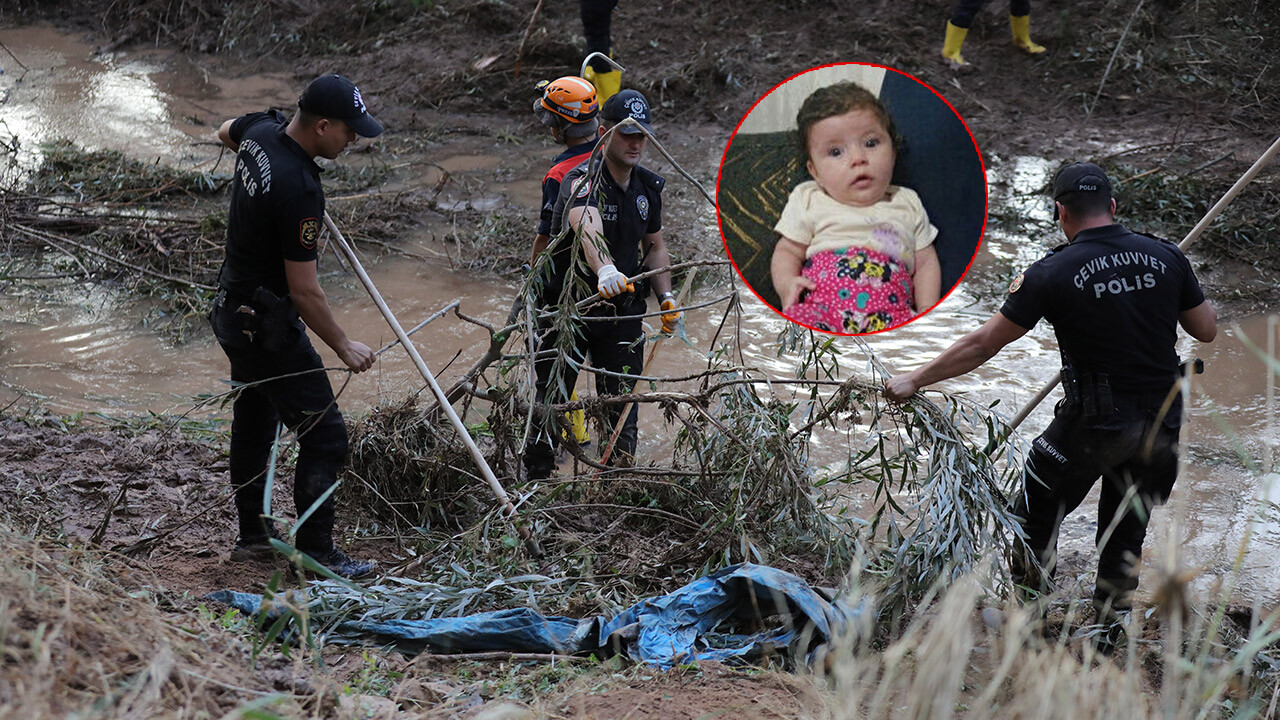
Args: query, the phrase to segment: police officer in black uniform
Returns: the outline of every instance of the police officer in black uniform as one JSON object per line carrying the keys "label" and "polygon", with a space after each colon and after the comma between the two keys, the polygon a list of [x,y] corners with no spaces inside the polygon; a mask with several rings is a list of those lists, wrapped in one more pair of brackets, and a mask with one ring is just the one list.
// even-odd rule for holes
{"label": "police officer in black uniform", "polygon": [[[602,134],[629,117],[645,129],[628,124],[618,127],[604,142],[599,162],[580,164],[565,175],[552,217],[550,257],[533,269],[538,272],[537,303],[545,311],[596,294],[604,299],[587,310],[588,317],[612,317],[616,320],[583,322],[571,338],[562,340],[551,317],[540,320],[537,350],[559,349],[561,356],[536,360],[537,399],[548,404],[563,401],[576,382],[577,366],[589,357],[593,366],[616,373],[638,375],[643,365],[643,321],[647,285],[651,284],[661,299],[663,331],[674,331],[681,313],[675,311],[669,272],[653,276],[650,283],[629,284],[626,278],[671,264],[662,233],[662,177],[639,165],[647,139],[644,129],[651,130],[650,108],[642,93],[626,89],[609,98],[600,111]],[[554,468],[554,445],[561,433],[546,427],[529,438],[523,461],[530,479],[548,478]],[[615,453],[621,463],[634,456],[637,444],[637,408],[633,406],[616,444]],[[629,393],[635,382],[615,375],[597,374],[596,385],[599,395]],[[608,414],[611,429],[622,412],[615,407]],[[570,231],[559,238],[566,224]]]}
{"label": "police officer in black uniform", "polygon": [[[303,513],[333,487],[348,450],[346,429],[322,363],[305,332],[309,326],[354,373],[370,369],[375,356],[367,345],[349,339],[332,315],[316,275],[317,243],[324,213],[324,198],[316,156],[334,159],[358,136],[376,137],[384,128],[369,114],[357,87],[336,73],[314,80],[299,98],[299,111],[289,120],[277,111],[252,113],[225,122],[218,130],[219,140],[237,153],[228,224],[226,255],[210,319],[219,343],[231,362],[231,380],[237,383],[267,382],[242,389],[234,402],[230,452],[230,471],[239,521],[239,536],[231,556],[236,561],[266,558],[273,552],[268,540],[276,535],[274,525],[263,518],[266,467],[279,421],[297,433],[299,446],[293,499],[298,513]],[[296,547],[339,574],[352,578],[371,572],[375,563],[350,558],[333,545],[334,499],[331,493],[297,532]]]}
{"label": "police officer in black uniform", "polygon": [[922,387],[975,369],[1044,318],[1054,326],[1062,357],[1065,398],[1057,406],[1054,421],[1034,442],[1025,467],[1024,488],[1015,508],[1038,566],[1015,557],[1013,573],[1018,584],[1043,593],[1054,570],[1058,529],[1064,516],[1079,505],[1100,475],[1103,479],[1098,522],[1099,565],[1094,599],[1101,623],[1115,622],[1115,612],[1130,609],[1150,509],[1167,499],[1176,476],[1177,446],[1181,416],[1180,394],[1166,412],[1160,412],[1181,374],[1175,347],[1177,326],[1206,343],[1216,336],[1216,313],[1206,301],[1187,259],[1173,242],[1134,232],[1114,222],[1115,205],[1108,177],[1097,165],[1074,162],[1056,175],[1053,190],[1057,218],[1068,241],[1029,268],[1012,283],[1005,304],[990,320],[919,369],[889,379],[884,393],[892,400],[903,400]]}

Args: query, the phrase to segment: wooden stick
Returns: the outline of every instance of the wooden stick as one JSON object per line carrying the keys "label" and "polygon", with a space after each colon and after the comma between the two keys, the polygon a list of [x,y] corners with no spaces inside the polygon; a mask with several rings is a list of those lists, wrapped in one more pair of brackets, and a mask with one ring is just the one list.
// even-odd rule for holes
{"label": "wooden stick", "polygon": [[[406,337],[411,336],[433,321],[444,315],[451,309],[457,308],[460,304],[460,300],[456,299],[435,313],[406,332]],[[379,356],[396,345],[400,344],[401,340],[397,339],[379,349],[375,352],[375,356]]]}
{"label": "wooden stick", "polygon": [[517,56],[514,70],[513,77],[518,78],[520,74],[522,62],[525,52],[528,39],[543,6],[545,0],[538,0],[538,1],[532,13],[528,24],[522,37]]}
{"label": "wooden stick", "polygon": [[450,404],[445,401],[445,395],[430,370],[371,280],[343,235],[326,211],[324,215],[324,223],[333,236],[335,244],[344,254],[373,300],[439,401],[450,421],[462,438],[478,468],[507,516],[525,542],[531,554],[536,557],[541,557],[542,551],[526,526],[519,521],[516,509],[464,425]]}
{"label": "wooden stick", "polygon": [[1095,94],[1091,103],[1086,108],[1086,121],[1088,120],[1104,87],[1115,60],[1136,16],[1141,9],[1145,0],[1140,0],[1130,18],[1117,44],[1105,69],[1098,89]]}
{"label": "wooden stick", "polygon": [[1275,469],[1275,401],[1276,361],[1277,316],[1273,314],[1267,317],[1267,360],[1264,364],[1265,368],[1267,417],[1266,423],[1267,435],[1265,463],[1263,469],[1263,473],[1272,473]]}
{"label": "wooden stick", "polygon": [[1280,136],[1275,141],[1210,210],[1179,245],[1180,249],[1185,251],[1204,231],[1211,222],[1215,220],[1224,209],[1280,150]]}
{"label": "wooden stick", "polygon": [[[636,403],[632,402],[625,405],[601,457],[601,464],[607,464],[622,430],[625,425],[628,416]],[[661,347],[666,339],[666,335],[656,340],[644,364],[641,375],[646,375]],[[678,308],[682,306],[697,269],[693,268],[687,275],[675,303]]]}
{"label": "wooden stick", "polygon": [[[1237,181],[1207,213],[1179,244],[1179,249],[1185,251],[1195,242],[1204,231],[1236,197],[1243,189],[1280,150],[1280,136]],[[1054,377],[1037,394],[1011,421],[1010,431],[1014,430],[1053,389],[1060,381],[1060,377]]]}

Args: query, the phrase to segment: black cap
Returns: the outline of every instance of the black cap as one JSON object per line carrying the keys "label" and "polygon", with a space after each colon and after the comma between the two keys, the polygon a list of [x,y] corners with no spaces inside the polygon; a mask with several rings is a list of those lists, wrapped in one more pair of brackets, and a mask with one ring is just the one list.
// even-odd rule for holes
{"label": "black cap", "polygon": [[[1080,192],[1102,193],[1109,199],[1112,195],[1112,186],[1105,172],[1095,164],[1082,162],[1077,162],[1066,166],[1059,171],[1054,180],[1052,195],[1053,199],[1057,201],[1066,194]],[[1057,209],[1055,204],[1054,220],[1058,219]]]}
{"label": "black cap", "polygon": [[[619,92],[610,97],[604,104],[600,112],[600,117],[604,120],[615,124],[629,117],[634,119],[646,130],[652,133],[650,108],[646,99],[639,91],[628,89]],[[618,131],[624,134],[644,134],[641,129],[629,126]]]}
{"label": "black cap", "polygon": [[384,127],[369,114],[358,88],[346,78],[337,74],[323,75],[312,81],[299,98],[298,105],[301,110],[326,118],[342,120],[359,135],[366,138],[376,137],[383,132]]}

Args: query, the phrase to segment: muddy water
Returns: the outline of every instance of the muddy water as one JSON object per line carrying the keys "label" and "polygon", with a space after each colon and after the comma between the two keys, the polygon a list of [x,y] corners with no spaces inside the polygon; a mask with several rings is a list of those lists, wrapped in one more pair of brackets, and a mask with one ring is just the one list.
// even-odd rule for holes
{"label": "muddy water", "polygon": [[[63,135],[85,146],[124,150],[134,156],[182,165],[211,165],[218,152],[209,135],[220,119],[268,105],[289,105],[297,94],[291,78],[263,74],[234,80],[208,77],[188,61],[164,55],[96,55],[79,39],[42,28],[0,30],[0,40],[30,68],[19,84],[20,69],[8,63],[0,81],[0,134],[19,138],[24,168],[38,162],[39,143]],[[192,410],[194,397],[225,391],[226,360],[208,337],[175,348],[146,326],[147,305],[92,287],[61,287],[42,295],[0,296],[0,404],[36,402],[56,412],[101,411],[114,415]],[[1227,575],[1265,480],[1259,465],[1279,440],[1267,416],[1264,365],[1241,341],[1240,333],[1265,347],[1266,319],[1250,317],[1206,347],[1184,337],[1179,352],[1207,359],[1208,370],[1195,380],[1194,410],[1184,435],[1190,463],[1169,507],[1161,510],[1147,546],[1150,556],[1176,556],[1183,565],[1205,569],[1196,587],[1208,596]],[[933,357],[962,333],[976,327],[996,310],[1003,274],[1031,263],[1058,239],[1049,230],[1037,241],[990,233],[965,282],[934,313],[900,329],[867,340],[890,369],[908,370]],[[389,188],[434,184],[446,170],[466,192],[440,200],[484,210],[511,203],[536,216],[539,178],[555,149],[543,141],[504,145],[487,138],[466,138],[423,157],[396,161],[408,167],[390,181]],[[373,279],[405,326],[413,325],[457,297],[466,313],[498,325],[506,318],[513,289],[509,283],[450,272],[445,265],[449,250],[435,240],[450,229],[421,227],[414,233],[412,250],[442,259],[435,265],[395,258],[369,263]],[[1043,325],[1004,350],[996,362],[943,385],[1015,413],[1055,371],[1059,363],[1051,331]],[[377,347],[393,337],[359,285],[330,255],[321,260],[322,283],[340,322],[356,338]],[[485,332],[450,315],[438,320],[417,336],[420,352],[445,384],[455,377],[484,349]],[[359,413],[419,390],[423,383],[403,353],[392,349],[367,373],[353,378],[340,402]],[[669,177],[667,233],[673,247],[718,237],[713,210],[655,153],[648,164]],[[1044,183],[1052,164],[1035,157],[990,162],[995,198],[1051,228],[1047,204],[1033,193]],[[747,292],[741,332],[749,362],[774,377],[791,376],[796,359],[776,357],[774,344],[784,322]],[[1257,524],[1238,580],[1245,598],[1267,600],[1279,580],[1280,524],[1272,516]],[[688,313],[688,344],[669,341],[651,374],[684,375],[703,365],[722,313],[719,307]],[[709,187],[727,134],[721,128],[693,127],[670,151]],[[1094,524],[1086,510],[1066,521],[1062,550],[1090,557]],[[666,449],[655,412],[642,413],[642,460],[659,461]],[[844,372],[863,372],[865,363],[851,342],[840,340]],[[1048,423],[1055,393],[1022,426],[1030,435]],[[726,282],[703,289],[695,302],[725,293]],[[320,345],[327,365],[339,365],[332,352]],[[1153,587],[1153,567],[1143,585]]]}
{"label": "muddy water", "polygon": [[244,107],[290,106],[298,94],[291,77],[276,72],[238,78],[214,77],[188,59],[160,50],[132,54],[120,52],[101,53],[79,36],[66,34],[45,26],[0,29],[0,41],[17,57],[17,62],[6,53],[0,65],[5,71],[0,80],[0,139],[18,138],[20,144],[19,163],[26,170],[39,164],[41,143],[68,137],[84,148],[123,151],[138,159],[157,160],[180,167],[201,166],[219,155],[213,132],[220,121],[244,111]]}

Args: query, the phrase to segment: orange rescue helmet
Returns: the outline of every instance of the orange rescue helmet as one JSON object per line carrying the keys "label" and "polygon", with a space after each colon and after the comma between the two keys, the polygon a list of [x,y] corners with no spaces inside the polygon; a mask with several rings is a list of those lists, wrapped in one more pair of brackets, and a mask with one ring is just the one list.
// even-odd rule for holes
{"label": "orange rescue helmet", "polygon": [[552,81],[541,81],[535,88],[541,92],[540,106],[572,123],[585,123],[596,117],[599,109],[595,87],[583,78],[576,76],[565,76]]}

